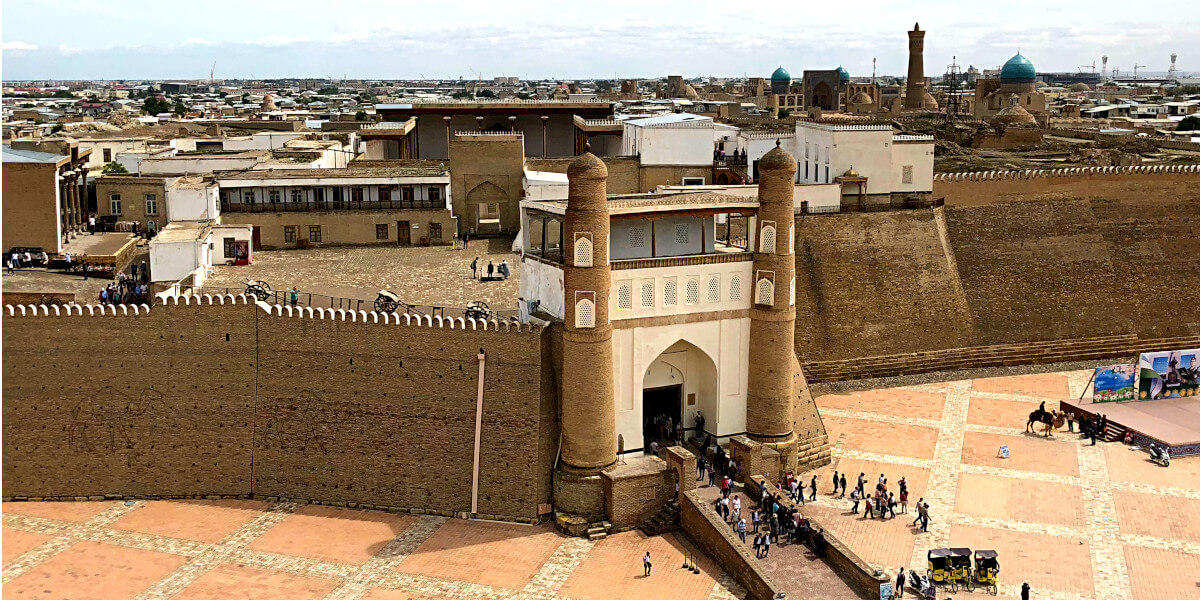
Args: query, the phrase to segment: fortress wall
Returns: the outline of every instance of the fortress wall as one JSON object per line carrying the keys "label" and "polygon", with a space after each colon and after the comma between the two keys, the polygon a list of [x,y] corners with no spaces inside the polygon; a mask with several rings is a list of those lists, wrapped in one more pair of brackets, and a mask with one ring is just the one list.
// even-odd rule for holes
{"label": "fortress wall", "polygon": [[1028,178],[935,182],[934,196],[946,198],[945,209],[809,216],[797,223],[798,292],[797,351],[803,362],[906,353],[926,350],[1134,333],[1149,339],[1200,333],[1200,264],[1200,174],[1189,172],[1131,172],[1127,169],[1099,175],[1032,175]]}
{"label": "fortress wall", "polygon": [[1132,167],[1104,167],[1004,172],[1000,171],[969,173],[947,173],[934,175],[933,199],[944,199],[947,206],[978,206],[1013,200],[1037,200],[1071,198],[1091,198],[1128,199],[1146,197],[1156,198],[1190,194],[1194,196],[1200,180],[1200,165],[1164,167],[1140,166]]}
{"label": "fortress wall", "polygon": [[251,493],[250,479],[255,369],[255,316],[248,304],[233,306],[161,306],[151,310],[139,308],[139,314],[88,314],[29,316],[3,317],[3,471],[5,496],[171,495],[238,495]]}
{"label": "fortress wall", "polygon": [[470,510],[479,349],[487,351],[478,513],[503,518],[535,519],[539,504],[550,502],[549,475],[557,442],[556,395],[541,369],[547,338],[540,330],[461,321],[400,321],[365,312],[292,310],[231,297],[174,305],[174,300],[124,316],[99,307],[74,307],[81,315],[53,317],[54,309],[17,307],[4,315],[4,497],[257,495],[297,498],[329,503],[349,502],[449,514]]}
{"label": "fortress wall", "polygon": [[536,504],[549,502],[548,483],[541,480],[553,458],[538,455],[542,432],[553,428],[541,418],[541,336],[538,330],[515,332],[381,324],[265,315],[260,320],[260,386],[255,454],[255,492],[261,495],[326,499],[404,507],[431,507],[458,512],[470,512],[480,348],[486,352],[479,500],[479,513],[536,517]]}
{"label": "fortress wall", "polygon": [[809,216],[797,220],[797,302],[796,351],[802,361],[829,360],[967,345],[969,337],[968,310],[956,280],[956,275],[943,249],[933,211],[917,210]]}

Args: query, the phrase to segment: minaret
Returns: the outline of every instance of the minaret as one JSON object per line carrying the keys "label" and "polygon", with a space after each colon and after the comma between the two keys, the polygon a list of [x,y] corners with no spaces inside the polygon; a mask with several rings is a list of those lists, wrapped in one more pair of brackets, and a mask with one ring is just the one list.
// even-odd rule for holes
{"label": "minaret", "polygon": [[904,109],[918,109],[923,108],[925,79],[923,64],[923,43],[925,32],[919,29],[919,23],[914,25],[914,30],[908,32],[909,44],[909,57],[906,93],[904,100]]}
{"label": "minaret", "polygon": [[615,463],[617,450],[615,418],[611,324],[608,317],[610,278],[608,258],[609,216],[606,197],[607,168],[601,160],[586,151],[568,166],[569,189],[564,228],[564,295],[565,315],[563,339],[562,392],[562,442],[561,461],[565,467],[579,471],[598,471]]}
{"label": "minaret", "polygon": [[794,158],[780,147],[778,142],[759,162],[760,177],[758,190],[760,207],[757,214],[757,231],[753,263],[755,283],[750,318],[750,337],[747,409],[747,429],[750,438],[771,446],[784,455],[794,458],[793,405],[795,394],[793,382],[795,319],[795,278],[793,184],[796,165]]}

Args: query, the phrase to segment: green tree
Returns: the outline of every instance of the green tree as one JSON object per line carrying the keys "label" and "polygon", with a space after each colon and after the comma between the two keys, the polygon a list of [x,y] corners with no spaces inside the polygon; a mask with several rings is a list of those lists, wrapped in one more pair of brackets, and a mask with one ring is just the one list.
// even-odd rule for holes
{"label": "green tree", "polygon": [[114,161],[105,164],[102,169],[102,174],[123,174],[128,173],[127,169],[120,163]]}
{"label": "green tree", "polygon": [[321,95],[334,95],[338,93],[338,88],[333,86],[326,86],[319,89],[317,93]]}
{"label": "green tree", "polygon": [[178,115],[183,116],[187,111],[187,106],[180,100],[176,100],[173,107],[173,112]]}
{"label": "green tree", "polygon": [[366,111],[362,110],[358,110],[353,117],[357,121],[364,121],[367,119],[367,115]]}
{"label": "green tree", "polygon": [[1194,115],[1183,118],[1177,127],[1177,131],[1193,131],[1200,130],[1200,117],[1194,116]]}
{"label": "green tree", "polygon": [[143,111],[150,115],[156,115],[165,112],[170,112],[173,107],[171,103],[165,100],[161,99],[157,96],[152,95],[147,97],[143,103]]}
{"label": "green tree", "polygon": [[70,91],[66,90],[58,90],[53,93],[51,97],[56,98],[73,98],[74,96]]}
{"label": "green tree", "polygon": [[778,119],[784,119],[790,117],[790,109],[783,108],[785,109],[779,109],[778,114]]}
{"label": "green tree", "polygon": [[478,97],[491,98],[495,98],[495,93],[490,90],[484,90],[478,92]]}

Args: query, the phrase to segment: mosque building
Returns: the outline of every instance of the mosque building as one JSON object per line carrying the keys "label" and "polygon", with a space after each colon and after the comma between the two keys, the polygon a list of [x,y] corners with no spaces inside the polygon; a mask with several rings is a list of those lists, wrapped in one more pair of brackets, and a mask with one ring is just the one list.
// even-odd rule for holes
{"label": "mosque building", "polygon": [[1007,61],[1000,70],[999,78],[981,78],[976,80],[975,99],[975,117],[985,120],[998,119],[1007,124],[1045,127],[1048,123],[1047,96],[1037,88],[1037,78],[1035,66],[1028,58],[1018,53]]}

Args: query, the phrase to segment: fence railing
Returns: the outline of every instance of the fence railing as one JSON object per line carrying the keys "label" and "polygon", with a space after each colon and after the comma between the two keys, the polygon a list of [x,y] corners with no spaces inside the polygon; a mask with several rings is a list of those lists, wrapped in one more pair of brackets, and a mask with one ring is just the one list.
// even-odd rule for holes
{"label": "fence railing", "polygon": [[[365,311],[369,312],[374,310],[375,299],[340,297],[308,292],[297,292],[297,300],[295,306],[353,311]],[[456,307],[425,305],[401,305],[395,312],[447,318],[465,318],[468,310],[464,307]],[[234,295],[246,293],[245,287],[180,286],[178,295]],[[263,301],[269,304],[291,305],[291,292],[287,289],[269,291],[269,297]],[[520,312],[516,310],[491,310],[491,317],[502,319],[518,318]]]}
{"label": "fence railing", "polygon": [[417,199],[408,201],[404,200],[379,201],[305,202],[246,203],[234,202],[221,202],[221,212],[237,213],[319,212],[328,211],[368,211],[391,210],[426,209],[446,209],[446,204],[444,200]]}

